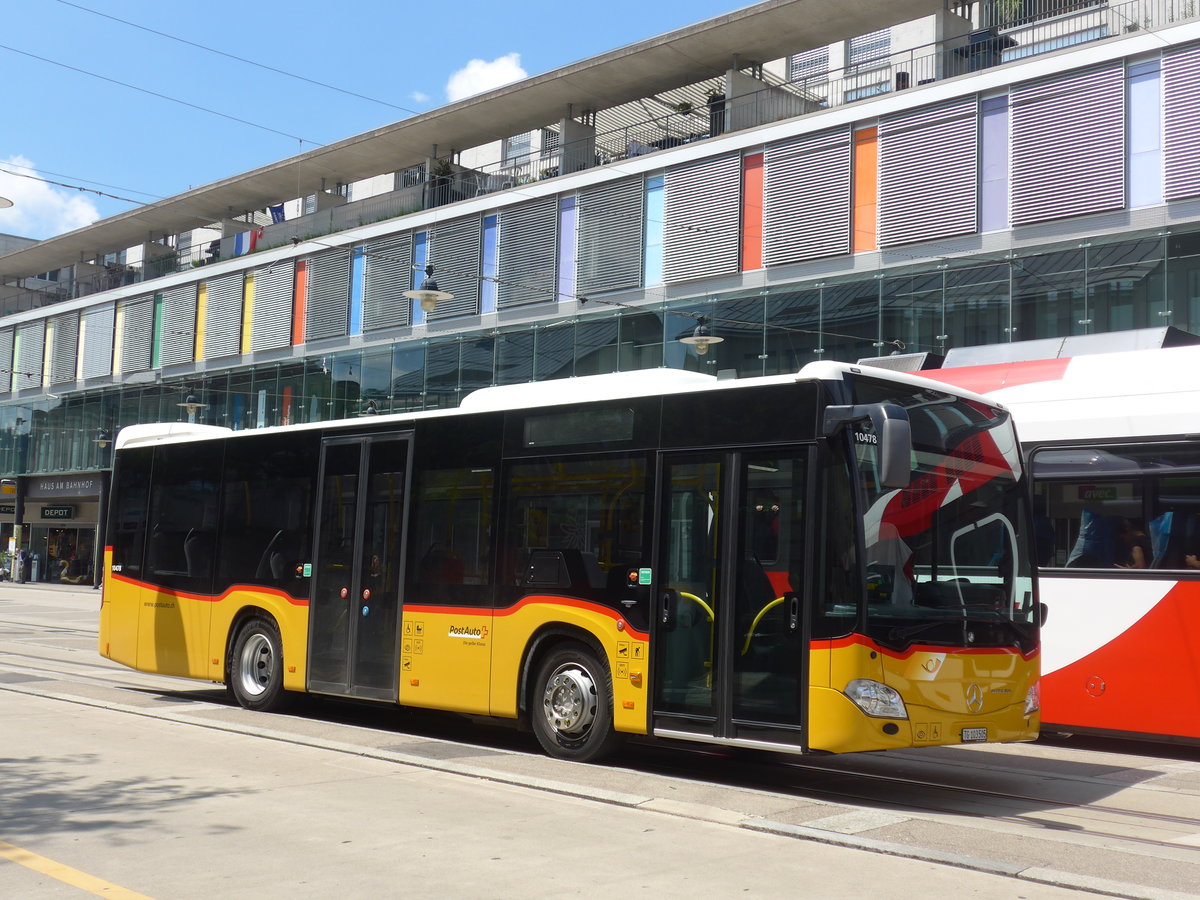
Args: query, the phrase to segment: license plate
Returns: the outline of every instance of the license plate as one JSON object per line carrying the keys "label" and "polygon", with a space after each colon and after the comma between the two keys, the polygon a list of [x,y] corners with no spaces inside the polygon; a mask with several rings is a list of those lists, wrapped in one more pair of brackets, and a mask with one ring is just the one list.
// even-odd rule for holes
{"label": "license plate", "polygon": [[986,742],[988,738],[987,735],[987,728],[964,728],[961,733],[961,739],[963,743],[972,742]]}

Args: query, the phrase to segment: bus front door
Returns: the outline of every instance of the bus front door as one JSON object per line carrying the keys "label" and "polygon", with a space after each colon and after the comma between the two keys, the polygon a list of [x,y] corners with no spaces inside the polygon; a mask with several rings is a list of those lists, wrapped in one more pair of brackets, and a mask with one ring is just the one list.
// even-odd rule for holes
{"label": "bus front door", "polygon": [[308,687],[312,692],[395,701],[398,697],[399,618],[409,449],[407,438],[388,435],[330,439],[323,444],[318,519],[310,616]]}
{"label": "bus front door", "polygon": [[804,748],[809,630],[804,609],[811,538],[806,513],[813,490],[807,449],[783,453],[714,453],[667,456],[662,464],[654,633],[654,733],[664,736],[723,743]]}

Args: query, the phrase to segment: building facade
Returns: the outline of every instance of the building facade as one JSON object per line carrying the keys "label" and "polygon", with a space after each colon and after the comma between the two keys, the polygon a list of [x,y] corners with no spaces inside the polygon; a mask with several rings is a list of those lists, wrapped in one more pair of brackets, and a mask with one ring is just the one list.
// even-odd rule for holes
{"label": "building facade", "polygon": [[[709,58],[703,78],[668,73],[637,88],[660,105],[656,116],[638,119],[646,100],[563,113],[554,72],[531,81],[548,95],[544,122],[533,130],[513,105],[513,138],[481,127],[470,147],[423,158],[386,157],[393,170],[319,186],[304,198],[274,195],[267,173],[253,173],[176,200],[180,222],[195,223],[194,202],[222,210],[229,190],[241,190],[257,210],[129,248],[127,222],[113,220],[1,256],[0,327],[0,470],[13,492],[0,507],[0,541],[38,557],[41,579],[91,579],[102,535],[95,534],[116,430],[133,423],[186,420],[243,429],[454,405],[479,387],[657,367],[688,368],[728,378],[795,371],[814,359],[839,360],[1169,325],[1200,331],[1200,11],[1185,2],[960,4],[882,31],[866,18],[840,40],[751,63],[733,56],[749,27],[776,34],[782,16],[802,16],[814,0],[777,0],[752,7],[729,30],[729,56]],[[464,142],[454,107],[441,116],[394,128]],[[429,268],[446,297],[428,309],[403,293],[421,285]],[[629,50],[651,54],[691,39],[687,30]],[[701,320],[721,342],[702,348],[684,342]],[[512,89],[469,101],[506,113]],[[110,249],[78,265],[72,240]]]}

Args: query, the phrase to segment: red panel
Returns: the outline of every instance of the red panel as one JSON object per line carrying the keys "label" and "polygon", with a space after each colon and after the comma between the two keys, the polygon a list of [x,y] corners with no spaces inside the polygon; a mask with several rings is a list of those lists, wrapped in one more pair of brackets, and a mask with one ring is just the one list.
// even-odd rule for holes
{"label": "red panel", "polygon": [[742,226],[742,247],[741,268],[743,272],[763,268],[763,224],[764,154],[759,153],[743,157]]}
{"label": "red panel", "polygon": [[1008,387],[1040,382],[1062,380],[1071,358],[1053,359],[922,371],[917,374],[930,379],[982,394]]}
{"label": "red panel", "polygon": [[1042,677],[1042,723],[1064,728],[1093,729],[1200,738],[1200,582],[1187,582],[1176,585],[1153,610],[1108,644],[1083,659]]}
{"label": "red panel", "polygon": [[292,326],[292,344],[297,346],[305,342],[304,327],[306,308],[307,284],[307,260],[299,260],[296,264],[294,287],[293,321]]}

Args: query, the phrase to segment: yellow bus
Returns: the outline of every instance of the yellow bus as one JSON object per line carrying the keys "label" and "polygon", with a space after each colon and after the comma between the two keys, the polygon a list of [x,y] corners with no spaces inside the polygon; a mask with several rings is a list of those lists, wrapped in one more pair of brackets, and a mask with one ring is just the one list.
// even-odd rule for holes
{"label": "yellow bus", "polygon": [[578,761],[602,757],[626,734],[797,752],[843,752],[1037,737],[1040,606],[1031,569],[1026,473],[1008,413],[980,398],[904,374],[817,362],[795,375],[733,380],[663,369],[484,389],[467,396],[459,408],[245,431],[182,423],[128,426],[116,440],[98,647],[104,656],[136,669],[223,683],[244,708],[273,711],[300,692],[516,719],[531,729],[548,754]]}

